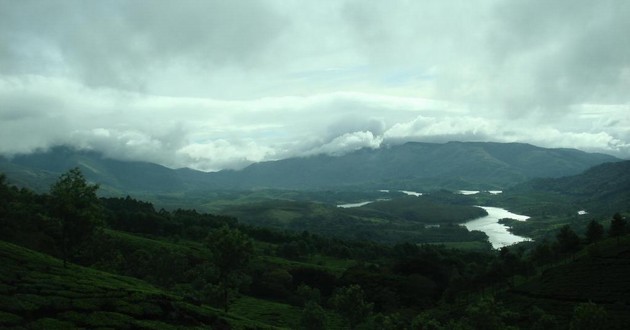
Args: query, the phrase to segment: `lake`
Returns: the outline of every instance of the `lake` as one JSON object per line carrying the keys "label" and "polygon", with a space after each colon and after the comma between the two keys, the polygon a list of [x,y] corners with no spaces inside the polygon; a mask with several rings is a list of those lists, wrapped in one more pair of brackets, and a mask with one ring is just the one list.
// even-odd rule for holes
{"label": "lake", "polygon": [[490,242],[495,249],[521,242],[530,240],[529,238],[518,236],[513,234],[508,231],[508,227],[497,222],[501,219],[508,218],[520,221],[524,221],[528,219],[528,216],[512,213],[502,208],[478,206],[486,211],[489,215],[466,222],[464,225],[469,231],[476,230],[481,231],[487,234]]}
{"label": "lake", "polygon": [[[352,208],[359,207],[375,202],[373,201],[363,201],[365,202],[349,203],[340,204],[336,205],[336,206],[340,208]],[[423,195],[423,193],[411,191],[402,190],[398,190],[398,192],[400,192],[410,196],[414,196],[418,197]],[[388,190],[386,190],[382,189],[384,190],[379,190],[379,192],[385,193],[389,193],[392,191]],[[388,200],[390,199],[378,199],[378,201],[383,201]]]}

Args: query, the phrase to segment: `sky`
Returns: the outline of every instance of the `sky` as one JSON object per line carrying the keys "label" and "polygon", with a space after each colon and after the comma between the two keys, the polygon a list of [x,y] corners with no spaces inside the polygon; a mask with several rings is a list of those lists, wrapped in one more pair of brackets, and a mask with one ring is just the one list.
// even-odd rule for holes
{"label": "sky", "polygon": [[26,154],[61,145],[98,151],[113,159],[152,161],[173,168],[188,167],[206,171],[238,169],[255,162],[321,154],[339,155],[362,148],[381,148],[410,141],[431,142],[464,141],[524,142],[544,147],[566,147],[630,158],[630,1],[604,0],[475,0],[373,1],[367,0],[159,1],[0,0],[0,155]]}

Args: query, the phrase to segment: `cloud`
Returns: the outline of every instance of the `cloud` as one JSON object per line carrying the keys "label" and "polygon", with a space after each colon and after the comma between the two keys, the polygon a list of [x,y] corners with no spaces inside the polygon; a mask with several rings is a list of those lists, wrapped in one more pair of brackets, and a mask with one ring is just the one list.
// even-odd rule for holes
{"label": "cloud", "polygon": [[383,140],[382,136],[375,136],[371,131],[356,131],[358,132],[346,133],[335,138],[330,142],[308,151],[303,154],[306,155],[315,155],[320,154],[341,155],[364,148],[368,148],[375,149],[379,148]]}
{"label": "cloud", "polygon": [[486,0],[467,3],[448,1],[277,1],[123,1],[94,2],[72,1],[0,1],[0,154],[26,153],[60,144],[98,150],[113,158],[153,161],[172,167],[188,166],[206,170],[241,167],[253,162],[320,153],[339,154],[361,148],[413,141],[519,141],[554,147],[573,147],[630,157],[630,56],[630,4],[623,1],[510,1]]}
{"label": "cloud", "polygon": [[492,30],[486,38],[492,60],[495,64],[495,80],[491,89],[498,92],[503,87],[503,93],[497,95],[501,105],[516,111],[556,111],[569,112],[568,107],[586,102],[603,103],[627,102],[628,98],[622,92],[630,87],[627,72],[630,67],[630,38],[623,31],[630,29],[630,3],[614,1],[559,1],[552,3],[537,1],[514,1],[497,5]]}

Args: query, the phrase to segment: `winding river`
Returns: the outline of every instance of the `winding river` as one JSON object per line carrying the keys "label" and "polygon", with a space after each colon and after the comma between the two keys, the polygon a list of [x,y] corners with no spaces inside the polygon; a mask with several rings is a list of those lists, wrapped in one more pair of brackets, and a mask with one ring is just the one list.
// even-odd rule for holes
{"label": "winding river", "polygon": [[[497,207],[477,206],[485,210],[488,215],[469,221],[463,224],[467,229],[471,231],[475,230],[484,232],[488,236],[493,248],[497,249],[520,242],[530,240],[529,238],[515,235],[508,231],[508,227],[499,223],[499,219],[507,218],[519,221],[526,221],[530,216],[521,215],[510,212],[505,209]],[[360,207],[371,203],[375,201],[366,201],[354,203],[340,204],[336,207],[345,208],[349,208]],[[416,196],[422,196],[422,193],[410,191],[398,191],[407,195]],[[474,194],[479,193],[479,191],[460,191],[461,194]],[[495,195],[501,193],[501,191],[487,191],[491,194]],[[380,190],[380,192],[389,193],[391,190]]]}
{"label": "winding river", "polygon": [[469,231],[476,230],[481,231],[487,234],[490,242],[495,249],[514,244],[520,242],[530,240],[529,238],[518,236],[513,234],[508,231],[508,227],[497,222],[501,219],[508,218],[520,221],[525,221],[530,217],[513,213],[512,213],[502,208],[478,206],[486,211],[489,215],[466,222],[464,225]]}

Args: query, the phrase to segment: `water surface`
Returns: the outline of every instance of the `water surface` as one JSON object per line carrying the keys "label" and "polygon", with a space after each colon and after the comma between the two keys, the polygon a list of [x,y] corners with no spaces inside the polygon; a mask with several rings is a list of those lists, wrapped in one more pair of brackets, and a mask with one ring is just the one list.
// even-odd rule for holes
{"label": "water surface", "polygon": [[509,232],[507,226],[498,223],[499,219],[507,218],[520,221],[524,221],[528,219],[528,216],[512,213],[502,208],[477,206],[487,211],[488,215],[480,218],[475,219],[465,223],[464,225],[469,231],[476,230],[484,232],[488,235],[490,242],[495,249],[521,242],[531,240],[528,238],[515,235]]}

